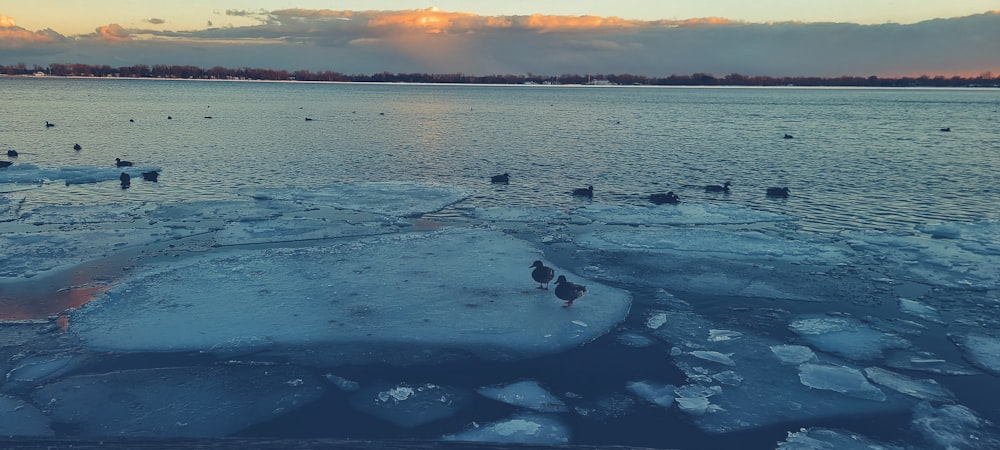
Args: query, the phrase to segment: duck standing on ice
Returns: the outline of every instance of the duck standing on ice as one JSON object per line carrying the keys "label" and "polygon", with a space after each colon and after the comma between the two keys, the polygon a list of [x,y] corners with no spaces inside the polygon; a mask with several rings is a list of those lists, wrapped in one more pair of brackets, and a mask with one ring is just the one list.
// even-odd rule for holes
{"label": "duck standing on ice", "polygon": [[581,285],[570,282],[561,274],[556,281],[555,295],[567,303],[562,307],[569,307],[577,299],[583,296],[586,292],[586,286]]}
{"label": "duck standing on ice", "polygon": [[536,260],[530,267],[535,269],[532,272],[532,278],[541,285],[537,288],[548,290],[548,284],[554,277],[554,269],[547,267],[540,261]]}

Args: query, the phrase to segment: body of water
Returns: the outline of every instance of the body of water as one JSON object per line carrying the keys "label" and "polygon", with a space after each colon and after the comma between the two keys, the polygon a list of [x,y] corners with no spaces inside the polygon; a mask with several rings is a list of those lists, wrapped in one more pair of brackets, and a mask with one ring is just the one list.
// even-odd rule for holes
{"label": "body of water", "polygon": [[[317,398],[235,429],[192,432],[138,426],[110,434],[436,439],[496,425],[530,424],[527,442],[634,445],[667,448],[773,448],[796,432],[859,434],[874,442],[905,448],[946,448],[948,439],[928,429],[943,423],[978,439],[959,443],[973,449],[996,445],[1000,410],[990,399],[1000,395],[1000,290],[1000,206],[1000,91],[993,89],[650,88],[646,87],[407,85],[27,78],[0,78],[0,149],[18,151],[0,171],[0,224],[5,230],[0,306],[8,336],[0,365],[9,375],[4,399],[39,410],[39,431],[11,434],[101,435],[39,395],[86,377],[187,367],[197,371],[276,365],[360,386],[330,383]],[[579,302],[600,301],[598,284],[629,298],[627,314],[580,345],[501,358],[431,356],[405,361],[376,354],[342,363],[322,354],[310,365],[277,349],[285,344],[201,348],[199,342],[158,350],[101,347],[89,333],[75,334],[72,311],[87,302],[125,302],[164,260],[185,261],[232,250],[280,252],[343,244],[362,237],[457,230],[480,230],[511,239],[592,288]],[[456,404],[437,420],[402,424],[365,409],[358,391],[405,386],[411,394],[425,389]],[[440,200],[440,205],[386,219],[348,216],[350,226],[381,225],[350,237],[294,228],[303,220],[335,221],[358,210],[380,215],[379,202],[405,206]],[[485,398],[477,388],[533,382],[555,395],[566,408],[551,411]],[[448,245],[460,267],[434,269],[423,276],[443,285],[461,285],[474,272],[495,270]],[[156,184],[134,176],[127,190],[120,186],[115,158],[132,161],[137,171],[160,170]],[[84,233],[148,231],[142,246],[117,237],[97,252],[86,244],[103,240]],[[64,318],[43,343],[18,338],[22,326],[45,326],[52,316]],[[416,333],[395,343],[419,354],[450,347]],[[355,268],[364,286],[393,255],[361,251],[377,269]],[[680,196],[680,205],[651,205],[648,195],[670,191]],[[523,269],[524,290],[533,290],[528,260],[504,261]],[[252,210],[264,201],[284,201],[301,209]],[[184,322],[168,323],[163,341],[186,331]],[[788,198],[767,197],[767,187],[789,187]],[[657,404],[643,386],[655,388],[673,403]],[[706,192],[705,185],[732,182],[728,193]],[[569,194],[588,185],[595,189],[591,200]],[[302,219],[294,225],[265,222],[280,216]],[[491,175],[509,173],[509,184],[490,184]],[[966,412],[982,422],[951,423]],[[344,350],[308,347],[310,352],[341,354]],[[228,303],[224,292],[206,301]],[[456,195],[428,194],[430,186]],[[397,273],[385,283],[410,281]],[[267,261],[271,252],[245,261]],[[383,185],[395,188],[381,200]],[[183,303],[183,289],[170,297]]]}

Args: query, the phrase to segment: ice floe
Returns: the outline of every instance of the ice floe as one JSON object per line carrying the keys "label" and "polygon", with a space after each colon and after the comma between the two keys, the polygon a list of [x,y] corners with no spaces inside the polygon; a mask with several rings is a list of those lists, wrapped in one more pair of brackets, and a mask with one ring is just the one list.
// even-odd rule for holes
{"label": "ice floe", "polygon": [[351,402],[356,409],[403,427],[413,427],[433,422],[454,415],[468,400],[470,394],[460,389],[428,383],[420,384],[405,383],[391,384],[382,383],[362,388],[353,394]]}
{"label": "ice floe", "polygon": [[943,405],[937,408],[928,402],[920,402],[914,409],[912,425],[925,439],[929,448],[960,449],[993,449],[1000,448],[1000,429],[996,424],[981,418],[969,408],[961,405]]}
{"label": "ice floe", "polygon": [[540,414],[520,414],[510,418],[486,424],[474,424],[467,430],[459,433],[442,436],[442,440],[451,441],[484,442],[548,445],[558,445],[570,443],[570,430],[556,417]]}
{"label": "ice floe", "polygon": [[982,334],[957,334],[949,336],[962,351],[964,356],[976,366],[995,375],[1000,376],[1000,338],[995,337]]}
{"label": "ice floe", "polygon": [[48,181],[64,181],[66,185],[75,184],[85,184],[112,181],[118,182],[121,172],[127,173],[135,179],[142,179],[142,172],[160,170],[160,168],[153,166],[111,167],[92,167],[83,166],[77,167],[41,168],[31,163],[17,163],[0,171],[0,183],[36,183]]}
{"label": "ice floe", "polygon": [[866,377],[875,383],[896,391],[919,399],[943,403],[953,402],[954,398],[952,394],[935,380],[931,379],[917,379],[877,367],[869,367],[864,370]]}
{"label": "ice floe", "polygon": [[777,445],[777,450],[901,450],[905,447],[878,442],[851,432],[821,428],[810,428],[788,433],[788,437]]}
{"label": "ice floe", "polygon": [[498,401],[540,412],[552,413],[557,412],[564,412],[568,410],[564,402],[547,391],[537,381],[526,380],[502,386],[493,386],[483,387],[478,389],[479,394]]}
{"label": "ice floe", "polygon": [[832,391],[854,397],[878,401],[884,401],[886,396],[880,389],[869,383],[861,371],[850,367],[809,363],[805,363],[799,366],[799,375],[801,383],[811,388]]}
{"label": "ice floe", "polygon": [[[518,358],[555,352],[583,344],[603,334],[627,315],[631,299],[627,293],[587,281],[588,294],[568,309],[549,292],[535,289],[526,264],[538,256],[525,242],[485,229],[450,229],[433,232],[395,234],[303,248],[233,249],[158,264],[135,271],[131,277],[71,315],[70,327],[91,349],[114,351],[203,351],[225,353],[269,350],[287,354],[323,347],[322,356],[302,356],[311,364],[348,363],[377,359],[401,363],[440,358],[454,352],[475,354],[488,359]],[[184,327],[163,326],[174,322]]]}
{"label": "ice floe", "polygon": [[626,389],[643,399],[664,408],[670,408],[674,403],[675,391],[676,387],[669,384],[663,384],[646,381],[634,381],[626,383]]}
{"label": "ice floe", "polygon": [[794,220],[794,217],[751,209],[735,205],[718,205],[691,203],[687,203],[666,207],[650,206],[646,207],[591,204],[574,210],[572,214],[581,215],[595,221],[611,225],[638,225],[642,226],[661,225],[701,225],[744,224],[768,222],[781,222]]}
{"label": "ice floe", "polygon": [[853,360],[869,360],[881,358],[886,350],[907,348],[911,345],[909,341],[896,335],[880,331],[859,320],[849,317],[813,316],[806,316],[790,323],[789,328],[818,349],[840,355]]}
{"label": "ice floe", "polygon": [[372,182],[367,183],[343,184],[312,188],[308,190],[273,189],[248,189],[240,193],[256,199],[280,200],[306,204],[329,206],[344,209],[404,217],[415,217],[423,214],[437,211],[451,204],[468,197],[473,192],[451,186],[411,182]]}
{"label": "ice floe", "polygon": [[809,347],[798,345],[783,344],[779,345],[773,345],[769,347],[774,354],[783,364],[794,365],[815,361],[817,359],[815,354]]}

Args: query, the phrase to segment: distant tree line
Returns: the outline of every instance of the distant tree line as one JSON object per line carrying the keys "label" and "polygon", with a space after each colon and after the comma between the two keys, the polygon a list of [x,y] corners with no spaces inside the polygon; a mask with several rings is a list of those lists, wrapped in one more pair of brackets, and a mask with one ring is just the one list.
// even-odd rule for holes
{"label": "distant tree line", "polygon": [[495,75],[477,76],[458,73],[444,74],[379,72],[369,75],[349,75],[333,71],[314,72],[303,70],[294,71],[252,68],[227,68],[218,66],[208,69],[187,65],[138,65],[115,67],[104,65],[72,64],[51,64],[47,67],[19,65],[0,66],[0,74],[13,75],[30,75],[141,78],[210,79],[328,82],[376,82],[498,84],[596,84],[674,86],[789,86],[894,87],[1000,87],[1000,78],[987,71],[975,77],[940,76],[901,77],[891,78],[846,76],[836,77],[788,77],[750,76],[735,73],[719,77],[706,73],[660,77],[624,74],[566,74],[555,76],[546,76],[529,73],[525,75]]}

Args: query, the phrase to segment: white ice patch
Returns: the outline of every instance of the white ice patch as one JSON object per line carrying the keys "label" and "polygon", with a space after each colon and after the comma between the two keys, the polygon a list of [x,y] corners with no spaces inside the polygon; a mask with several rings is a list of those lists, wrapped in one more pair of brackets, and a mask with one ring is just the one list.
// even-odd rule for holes
{"label": "white ice patch", "polygon": [[934,308],[915,300],[904,298],[899,298],[899,304],[901,312],[915,316],[930,322],[939,323],[944,323],[941,319],[938,311]]}
{"label": "white ice patch", "polygon": [[635,381],[626,383],[626,389],[633,393],[639,397],[664,408],[669,408],[674,404],[675,391],[676,387],[669,384],[661,384],[648,381]]}
{"label": "white ice patch", "polygon": [[438,359],[434,352],[472,352],[490,360],[534,356],[569,349],[601,336],[626,316],[631,301],[628,293],[572,276],[573,281],[587,285],[587,294],[568,308],[549,291],[536,290],[527,265],[538,253],[523,241],[483,229],[458,229],[353,240],[324,246],[220,251],[136,269],[131,278],[71,314],[70,328],[92,349],[131,352],[156,351],[197,351],[242,353],[267,349],[293,355],[296,349],[309,349],[311,353],[302,355],[304,364],[329,364],[365,361],[375,358],[397,362]]}
{"label": "white ice patch", "polygon": [[840,355],[853,360],[869,360],[881,358],[885,350],[906,348],[910,346],[909,341],[896,335],[879,331],[856,319],[845,317],[822,317],[808,317],[794,321],[789,325],[790,329],[818,349]]}
{"label": "white ice patch", "polygon": [[33,393],[35,401],[45,406],[54,422],[72,425],[80,436],[159,437],[223,437],[247,427],[282,415],[322,397],[326,384],[301,371],[288,367],[217,367],[182,367],[118,371],[109,373],[74,376],[47,385]]}
{"label": "white ice patch", "polygon": [[471,191],[443,185],[412,182],[373,182],[313,187],[308,190],[274,189],[254,189],[240,192],[257,200],[277,200],[324,206],[403,217],[416,217],[424,214],[438,211],[471,195]]}
{"label": "white ice patch", "polygon": [[27,357],[19,361],[15,367],[6,374],[6,382],[2,386],[3,391],[7,391],[40,384],[46,381],[66,374],[78,368],[88,359],[84,356],[75,354],[64,354],[62,355],[44,355]]}
{"label": "white ice patch", "polygon": [[777,450],[903,450],[903,448],[893,445],[881,443],[853,433],[836,430],[817,428],[809,428],[794,432],[789,432],[786,440],[778,443]]}
{"label": "white ice patch", "polygon": [[995,375],[1000,376],[1000,339],[991,336],[978,334],[969,334],[965,335],[949,335],[962,352],[965,357],[978,367]]}
{"label": "white ice patch", "polygon": [[547,391],[537,381],[522,381],[504,386],[483,387],[478,390],[479,394],[491,399],[540,412],[564,412],[568,410],[564,402]]}
{"label": "white ice patch", "polygon": [[700,359],[717,363],[729,366],[735,366],[736,364],[730,356],[716,351],[711,351],[698,350],[689,352],[690,355]]}
{"label": "white ice patch", "polygon": [[815,389],[829,390],[853,397],[883,402],[886,398],[882,391],[868,382],[864,375],[859,370],[845,366],[825,365],[809,363],[805,363],[799,366],[799,377],[802,384]]}
{"label": "white ice patch", "polygon": [[592,204],[577,209],[572,212],[592,220],[613,225],[637,225],[641,226],[662,225],[691,225],[744,224],[767,222],[795,221],[794,217],[756,210],[734,205],[718,205],[691,203],[684,203],[665,207],[652,205],[647,207]]}
{"label": "white ice patch", "polygon": [[142,172],[160,170],[160,168],[152,166],[144,167],[136,166],[120,168],[116,167],[76,167],[44,168],[28,163],[18,163],[0,170],[0,183],[37,183],[45,181],[64,181],[66,185],[75,184],[87,184],[110,181],[118,182],[120,174],[124,172],[128,174],[134,179],[142,179]]}
{"label": "white ice patch", "polygon": [[869,379],[877,384],[918,399],[932,401],[942,403],[949,403],[954,401],[953,395],[944,387],[939,384],[936,380],[930,379],[917,379],[877,367],[869,367],[865,369],[865,374]]}
{"label": "white ice patch", "polygon": [[0,394],[0,435],[5,436],[51,436],[55,434],[50,427],[50,419],[37,408],[19,399]]}
{"label": "white ice patch", "polygon": [[971,409],[961,405],[946,405],[936,408],[927,402],[921,402],[914,409],[912,425],[933,447],[928,448],[959,449],[995,449],[1000,448],[1000,429],[994,424],[977,416]]}
{"label": "white ice patch", "polygon": [[544,445],[559,445],[569,443],[569,429],[557,418],[540,414],[522,414],[503,420],[483,425],[476,424],[468,430],[460,433],[446,435],[441,438],[447,441],[487,442]]}
{"label": "white ice patch", "polygon": [[464,405],[470,394],[455,388],[426,383],[422,384],[401,383],[396,385],[377,385],[361,389],[353,395],[351,403],[354,407],[363,412],[407,428],[425,424],[451,416]]}
{"label": "white ice patch", "polygon": [[816,361],[816,354],[808,347],[799,345],[784,344],[780,345],[775,345],[769,346],[772,352],[783,364],[790,365],[798,365],[803,363]]}

